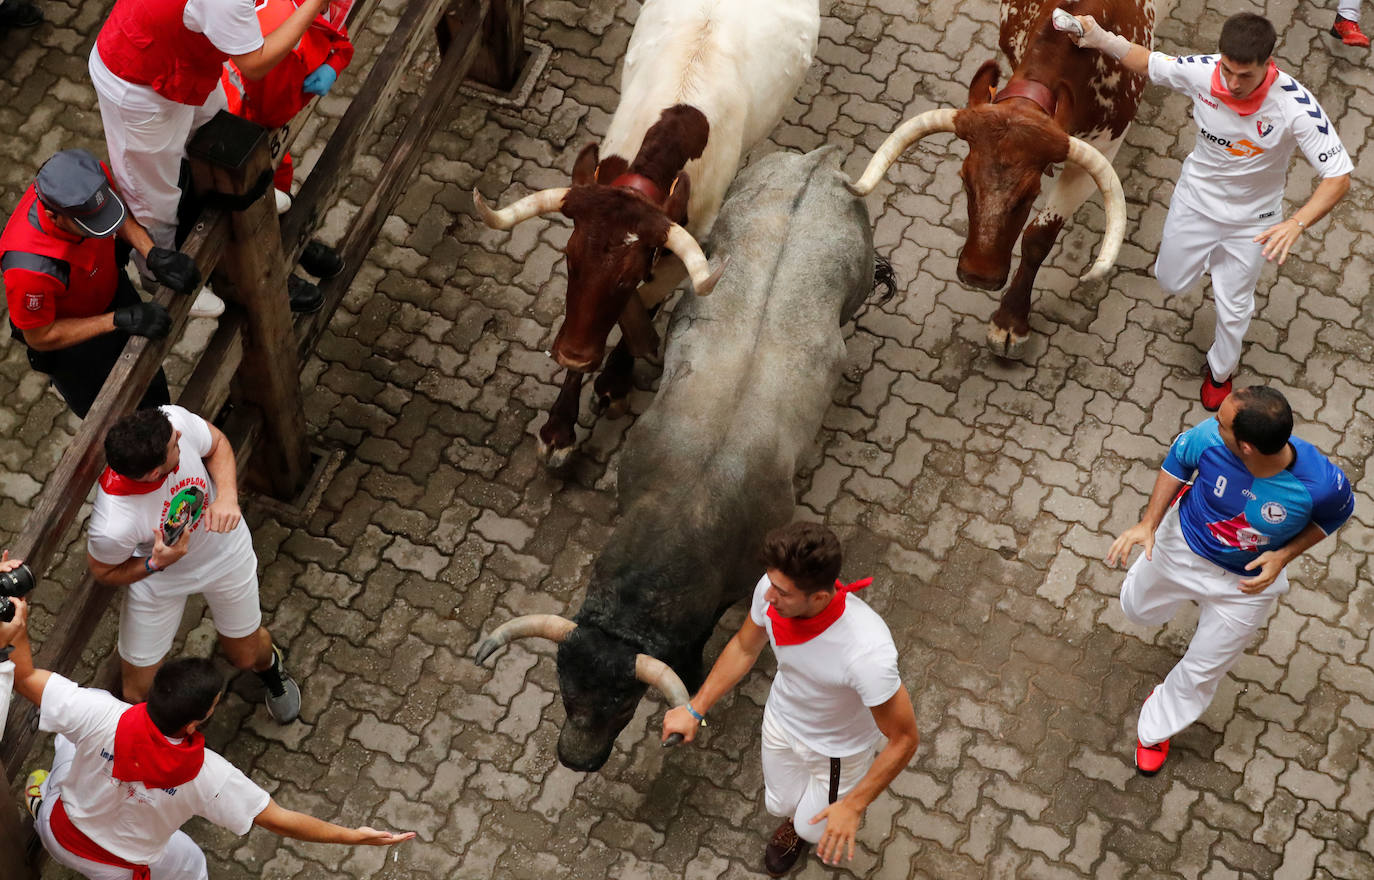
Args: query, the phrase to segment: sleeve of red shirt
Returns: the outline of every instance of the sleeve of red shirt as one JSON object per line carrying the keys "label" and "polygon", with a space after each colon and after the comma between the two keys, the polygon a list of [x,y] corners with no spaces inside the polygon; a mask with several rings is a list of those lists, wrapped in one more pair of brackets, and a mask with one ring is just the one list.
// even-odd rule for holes
{"label": "sleeve of red shirt", "polygon": [[46,274],[18,268],[11,268],[2,273],[10,319],[21,330],[34,329],[52,324],[56,319],[56,298],[64,290],[60,282]]}
{"label": "sleeve of red shirt", "polygon": [[341,74],[354,57],[354,47],[344,31],[337,31],[330,27],[331,47],[331,54],[325,62],[335,70],[336,74]]}

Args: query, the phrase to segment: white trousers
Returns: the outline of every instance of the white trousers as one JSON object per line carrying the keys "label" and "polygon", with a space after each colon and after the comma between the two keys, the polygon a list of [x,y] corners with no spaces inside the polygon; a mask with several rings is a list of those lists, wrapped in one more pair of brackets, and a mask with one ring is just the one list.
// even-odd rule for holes
{"label": "white trousers", "polygon": [[1358,22],[1360,17],[1360,4],[1361,0],[1339,0],[1338,7],[1338,14],[1343,18],[1353,21]]}
{"label": "white trousers", "polygon": [[1138,722],[1139,742],[1151,746],[1171,737],[1197,720],[1212,701],[1219,683],[1267,619],[1278,596],[1290,588],[1285,572],[1266,590],[1253,596],[1239,590],[1240,577],[1193,553],[1181,531],[1177,507],[1169,510],[1157,531],[1151,560],[1142,553],[1129,569],[1121,590],[1121,606],[1126,618],[1140,625],[1163,625],[1171,619],[1182,604],[1190,600],[1200,605],[1199,623],[1186,652],[1142,706]]}
{"label": "white trousers", "polygon": [[1171,202],[1165,222],[1154,274],[1166,295],[1181,295],[1198,282],[1204,272],[1209,272],[1217,316],[1213,346],[1208,350],[1207,361],[1213,377],[1219,382],[1231,377],[1239,363],[1242,343],[1254,310],[1254,289],[1267,261],[1263,255],[1263,245],[1252,240],[1273,223],[1238,225],[1222,223],[1174,198]]}
{"label": "white trousers", "polygon": [[[61,865],[76,871],[90,880],[131,880],[133,871],[91,861],[72,854],[61,846],[54,837],[50,825],[51,810],[60,795],[75,753],[75,745],[63,735],[56,735],[54,743],[54,760],[50,774],[42,788],[43,800],[35,821],[35,829],[49,855]],[[188,835],[178,830],[171,838],[162,855],[149,864],[151,880],[208,880],[208,871],[204,854]]]}
{"label": "white trousers", "polygon": [[[762,767],[765,785],[765,805],[770,815],[792,818],[798,837],[812,844],[819,843],[828,821],[810,825],[810,820],[829,805],[831,758],[812,750],[778,724],[766,710],[762,728]],[[876,747],[871,747],[859,753],[840,757],[840,772],[837,799],[852,790],[868,771],[876,755]]]}
{"label": "white trousers", "polygon": [[174,250],[178,204],[180,200],[179,175],[186,144],[193,131],[227,106],[222,86],[218,84],[205,104],[197,107],[169,100],[147,87],[127,82],[111,73],[100,58],[97,48],[92,47],[88,66],[98,98],[112,172],[120,194],[135,219],[143,225],[156,245]]}

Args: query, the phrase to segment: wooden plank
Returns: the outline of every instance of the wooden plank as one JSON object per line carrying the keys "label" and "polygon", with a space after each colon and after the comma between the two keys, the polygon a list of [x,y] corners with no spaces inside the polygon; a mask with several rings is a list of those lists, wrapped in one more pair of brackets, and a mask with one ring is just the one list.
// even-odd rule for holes
{"label": "wooden plank", "polygon": [[525,52],[524,43],[524,0],[491,0],[490,12],[484,19],[481,48],[468,75],[472,79],[501,91],[510,91],[516,84]]}
{"label": "wooden plank", "polygon": [[452,43],[454,50],[445,55],[430,84],[397,140],[369,197],[351,221],[348,232],[336,248],[345,263],[345,272],[320,284],[326,302],[320,313],[298,316],[301,357],[311,352],[376,240],[390,211],[405,189],[424,155],[425,146],[442,119],[446,117],[464,77],[476,57],[482,32],[482,23],[489,7],[489,0],[457,0],[454,6],[464,24]]}
{"label": "wooden plank", "polygon": [[240,310],[229,310],[220,318],[216,331],[176,402],[190,410],[211,417],[218,412],[228,398],[231,383],[243,357],[244,345],[244,320]]}
{"label": "wooden plank", "polygon": [[[14,798],[10,797],[0,801],[0,877],[22,880],[29,878],[36,880],[38,873],[37,866],[30,866],[26,857],[27,842],[32,836],[31,823],[20,821],[19,812],[13,808]],[[0,779],[9,779],[4,763],[0,761]]]}
{"label": "wooden plank", "polygon": [[[277,498],[294,498],[309,474],[309,455],[300,380],[300,361],[287,291],[288,266],[283,255],[274,198],[269,190],[245,209],[230,213],[232,238],[215,275],[215,291],[242,306],[244,321],[243,348],[237,384],[244,398],[263,411],[268,436],[257,475]],[[269,130],[223,110],[193,135],[187,150],[197,191],[213,190],[234,195],[246,194],[272,166]]]}
{"label": "wooden plank", "polygon": [[324,214],[336,201],[348,182],[349,173],[364,138],[376,134],[378,116],[393,109],[402,79],[411,71],[413,56],[426,42],[445,6],[446,0],[410,0],[386,44],[372,65],[371,70],[297,194],[291,211],[282,218],[282,242],[290,264],[294,265],[308,241],[323,220]]}

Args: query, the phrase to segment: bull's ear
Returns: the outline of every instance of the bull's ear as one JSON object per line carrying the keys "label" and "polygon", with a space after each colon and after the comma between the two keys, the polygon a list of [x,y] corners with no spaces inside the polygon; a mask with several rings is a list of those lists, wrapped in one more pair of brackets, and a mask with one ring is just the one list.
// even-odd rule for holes
{"label": "bull's ear", "polygon": [[599,164],[596,171],[596,180],[598,184],[609,185],[628,170],[628,161],[621,156],[611,155]]}
{"label": "bull's ear", "polygon": [[968,107],[976,106],[988,103],[991,99],[1000,78],[998,63],[994,58],[983,63],[975,74],[970,84]]}
{"label": "bull's ear", "polygon": [[1060,82],[1055,89],[1055,106],[1054,115],[1055,123],[1066,133],[1071,132],[1074,119],[1074,102],[1072,92],[1066,84]]}
{"label": "bull's ear", "polygon": [[663,206],[664,211],[673,222],[685,226],[688,218],[688,208],[690,197],[690,179],[687,172],[683,171],[677,174]]}
{"label": "bull's ear", "polygon": [[573,185],[587,185],[594,182],[599,155],[597,144],[591,142],[581,150],[575,163],[573,171]]}

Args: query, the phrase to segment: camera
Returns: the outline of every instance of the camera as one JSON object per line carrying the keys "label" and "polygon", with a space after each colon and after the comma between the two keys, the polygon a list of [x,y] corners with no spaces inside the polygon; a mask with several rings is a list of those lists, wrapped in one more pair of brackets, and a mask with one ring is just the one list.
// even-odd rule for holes
{"label": "camera", "polygon": [[34,587],[36,582],[32,571],[27,565],[21,563],[18,567],[10,571],[0,572],[0,622],[9,622],[14,618],[15,606],[9,599],[26,596]]}

